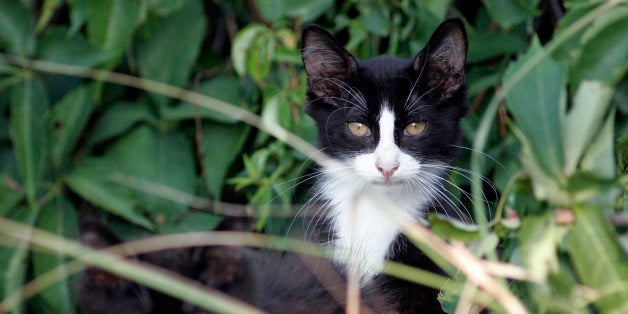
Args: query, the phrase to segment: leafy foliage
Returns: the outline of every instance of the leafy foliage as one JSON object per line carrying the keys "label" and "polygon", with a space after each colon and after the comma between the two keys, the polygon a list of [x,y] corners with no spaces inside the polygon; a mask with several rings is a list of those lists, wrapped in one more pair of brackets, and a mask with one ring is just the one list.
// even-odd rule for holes
{"label": "leafy foliage", "polygon": [[[466,229],[430,216],[434,232],[450,241],[462,241],[479,258],[523,266],[530,277],[513,281],[509,287],[531,312],[597,312],[620,313],[628,311],[628,267],[626,226],[628,186],[628,83],[625,76],[628,69],[628,4],[624,1],[573,0],[565,1],[485,1],[473,6],[460,1],[314,1],[86,0],[0,0],[0,172],[0,216],[68,238],[77,238],[77,216],[95,212],[124,237],[206,230],[216,227],[221,216],[189,200],[191,194],[217,201],[251,205],[259,229],[282,235],[291,220],[273,217],[307,198],[309,157],[281,140],[239,121],[242,116],[219,113],[199,105],[136,88],[45,70],[17,58],[28,58],[99,70],[109,70],[188,89],[260,115],[264,126],[279,126],[315,145],[316,131],[312,120],[303,114],[305,77],[299,51],[300,31],[306,23],[317,22],[339,35],[346,47],[362,59],[384,54],[411,57],[424,46],[433,29],[450,13],[464,17],[470,39],[467,73],[471,114],[464,120],[465,146],[476,149],[466,151],[455,166],[472,171],[452,173],[451,179],[473,196],[455,190],[474,212],[478,228]],[[0,295],[3,299],[34,278],[67,262],[68,258],[54,248],[39,250],[27,242],[17,241],[0,226]],[[66,276],[30,299],[9,309],[14,313],[37,312],[74,313],[71,277]],[[459,290],[468,279],[458,273],[452,280],[456,289],[444,289],[442,303],[449,312],[468,303],[469,298],[495,310],[503,309]],[[140,179],[177,192],[169,199],[157,188],[139,189],[120,177]],[[482,182],[481,176],[494,183],[494,192]],[[134,87],[147,86],[141,80]]]}

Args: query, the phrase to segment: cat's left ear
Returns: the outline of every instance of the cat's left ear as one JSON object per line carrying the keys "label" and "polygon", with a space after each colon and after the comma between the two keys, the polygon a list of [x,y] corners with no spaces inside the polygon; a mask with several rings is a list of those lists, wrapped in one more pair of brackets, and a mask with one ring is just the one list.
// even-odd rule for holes
{"label": "cat's left ear", "polygon": [[453,18],[445,21],[435,30],[425,48],[415,57],[413,66],[418,75],[427,79],[427,84],[428,88],[433,88],[441,94],[445,98],[449,98],[454,93],[464,87],[465,81],[464,65],[466,61],[467,45],[467,37],[463,22],[457,18]]}

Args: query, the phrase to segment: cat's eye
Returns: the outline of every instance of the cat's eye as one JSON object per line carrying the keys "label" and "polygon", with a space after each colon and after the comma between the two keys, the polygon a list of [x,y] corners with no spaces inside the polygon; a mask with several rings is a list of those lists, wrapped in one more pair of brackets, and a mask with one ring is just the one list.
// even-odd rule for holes
{"label": "cat's eye", "polygon": [[370,131],[369,127],[365,124],[358,122],[350,122],[346,124],[350,132],[354,135],[358,137],[362,137],[366,136],[370,134]]}
{"label": "cat's eye", "polygon": [[426,129],[427,125],[426,123],[422,122],[414,122],[407,125],[404,130],[404,135],[409,136],[416,136],[422,133]]}

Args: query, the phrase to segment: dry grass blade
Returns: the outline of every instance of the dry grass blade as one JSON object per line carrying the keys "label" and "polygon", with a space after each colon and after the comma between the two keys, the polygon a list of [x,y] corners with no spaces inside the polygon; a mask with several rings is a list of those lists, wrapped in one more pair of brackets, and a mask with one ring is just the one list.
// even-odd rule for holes
{"label": "dry grass blade", "polygon": [[[50,233],[2,218],[0,218],[0,232],[17,240],[29,243],[47,249],[56,248],[62,253],[76,258],[83,262],[133,280],[159,291],[170,294],[180,299],[203,308],[220,312],[257,313],[263,312],[251,306],[220,292],[201,287],[194,282],[173,273],[164,271],[149,264],[126,260],[120,256],[106,252],[94,250]],[[19,297],[15,299],[4,299],[0,307],[4,311],[10,311],[22,301]]]}

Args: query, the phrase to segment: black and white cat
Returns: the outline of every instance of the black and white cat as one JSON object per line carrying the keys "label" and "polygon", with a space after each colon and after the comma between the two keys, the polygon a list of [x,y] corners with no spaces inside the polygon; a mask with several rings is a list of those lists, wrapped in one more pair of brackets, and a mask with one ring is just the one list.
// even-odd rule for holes
{"label": "black and white cat", "polygon": [[[374,312],[429,313],[442,312],[437,296],[439,291],[380,274],[386,259],[433,271],[440,271],[422,252],[409,242],[389,213],[378,205],[380,201],[393,204],[397,214],[413,222],[421,222],[430,211],[457,219],[465,220],[449,196],[443,182],[448,164],[455,158],[461,137],[460,120],[467,111],[464,68],[467,44],[463,23],[457,19],[449,19],[439,26],[424,49],[410,60],[383,56],[360,62],[348,52],[325,30],[317,26],[306,26],[302,36],[302,55],[307,75],[307,90],[309,101],[305,111],[318,123],[320,149],[336,160],[339,167],[321,167],[319,180],[313,188],[310,204],[320,209],[323,216],[315,231],[317,239],[330,245],[339,256],[349,256],[349,264],[333,264],[323,259],[309,259],[295,254],[267,255],[247,252],[232,248],[193,248],[151,253],[136,258],[176,271],[185,276],[238,297],[271,313],[342,313],[346,305],[344,276],[351,271],[360,277],[364,306]],[[197,309],[117,277],[93,269],[87,271],[79,283],[79,300],[85,313],[113,313],[125,308],[138,313],[202,313]],[[83,242],[101,248],[121,241],[101,224],[87,221],[82,229]]]}
{"label": "black and white cat", "polygon": [[[322,203],[326,209],[326,227],[330,229],[329,243],[339,255],[349,257],[348,269],[359,274],[363,286],[383,284],[404,312],[413,312],[423,309],[437,310],[436,292],[379,275],[385,259],[399,261],[413,266],[435,268],[400,232],[400,228],[391,216],[375,199],[393,204],[398,215],[417,223],[429,212],[441,213],[464,221],[464,217],[450,199],[445,189],[443,177],[450,161],[456,156],[461,134],[459,123],[467,109],[464,67],[466,58],[467,40],[463,23],[458,19],[451,19],[442,23],[433,34],[425,48],[412,59],[402,59],[382,56],[366,61],[358,61],[348,52],[325,30],[316,26],[305,27],[302,39],[302,56],[307,74],[307,91],[310,102],[305,111],[316,121],[319,131],[319,145],[323,152],[342,162],[339,167],[323,167],[321,177],[313,191],[313,202]],[[427,292],[432,294],[431,302],[419,297]]]}

